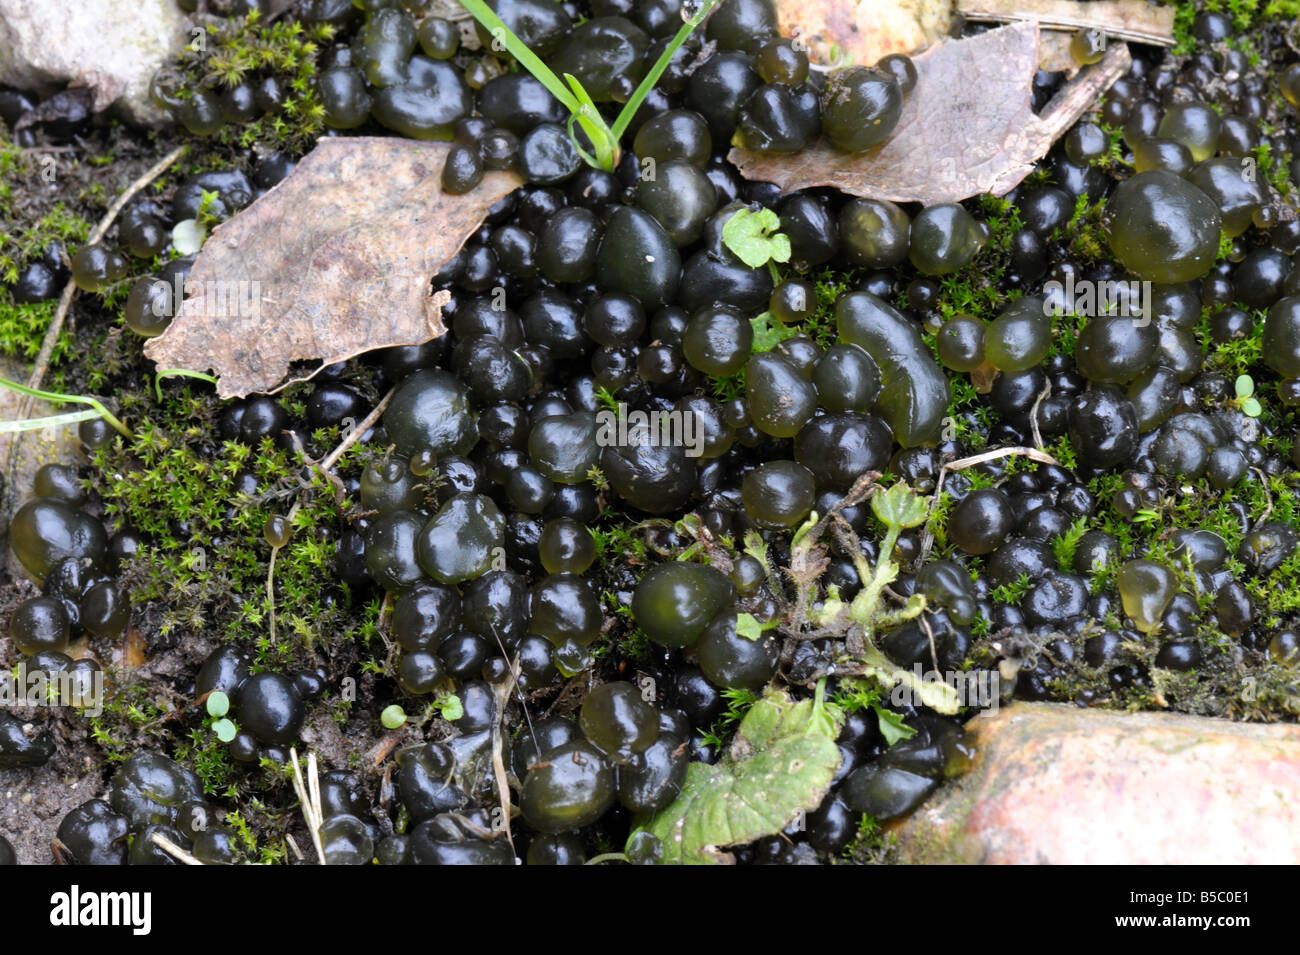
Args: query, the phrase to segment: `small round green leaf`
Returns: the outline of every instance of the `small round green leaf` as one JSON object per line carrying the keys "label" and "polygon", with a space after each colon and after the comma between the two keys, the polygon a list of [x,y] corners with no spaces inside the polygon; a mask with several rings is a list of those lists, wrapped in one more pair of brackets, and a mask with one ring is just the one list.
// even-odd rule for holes
{"label": "small round green leaf", "polygon": [[1258,417],[1262,411],[1262,407],[1257,399],[1253,397],[1246,397],[1241,404],[1241,409],[1243,413],[1249,417]]}
{"label": "small round green leaf", "polygon": [[230,704],[228,696],[223,691],[212,691],[208,696],[206,702],[206,710],[209,715],[218,718],[225,717],[229,711]]}
{"label": "small round green leaf", "polygon": [[381,722],[384,727],[391,730],[397,729],[405,724],[407,717],[402,707],[396,704],[385,707],[381,714]]}
{"label": "small round green leaf", "polygon": [[234,739],[238,732],[237,727],[231,720],[222,718],[212,724],[212,729],[219,740],[225,743],[229,743]]}
{"label": "small round green leaf", "polygon": [[1236,397],[1240,399],[1246,399],[1254,393],[1254,384],[1251,376],[1243,374],[1236,379],[1234,386]]}

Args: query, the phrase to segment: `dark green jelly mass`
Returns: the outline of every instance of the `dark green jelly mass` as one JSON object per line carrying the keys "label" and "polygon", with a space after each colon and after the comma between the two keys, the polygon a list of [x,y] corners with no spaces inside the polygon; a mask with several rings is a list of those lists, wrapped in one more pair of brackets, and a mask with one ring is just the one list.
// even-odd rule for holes
{"label": "dark green jelly mass", "polygon": [[549,752],[526,775],[520,799],[520,808],[525,821],[533,828],[544,833],[556,833],[580,828],[598,820],[615,801],[616,777],[614,770],[592,743],[582,740],[565,744]]}
{"label": "dark green jelly mass", "polygon": [[1217,256],[1222,219],[1214,201],[1194,185],[1170,173],[1156,170],[1137,174],[1118,186],[1106,205],[1111,249],[1120,263],[1142,279],[1164,283],[1178,283],[1200,278],[1211,268]]}
{"label": "dark green jelly mass", "polygon": [[631,607],[635,623],[653,641],[667,647],[684,647],[693,644],[715,616],[730,605],[735,595],[734,586],[726,576],[714,568],[705,565],[685,562],[668,562],[655,565],[641,579],[634,592]]}
{"label": "dark green jelly mass", "polygon": [[843,296],[836,305],[836,319],[839,335],[843,340],[863,347],[881,371],[882,386],[876,409],[894,432],[895,438],[903,447],[914,447],[936,436],[949,404],[949,386],[947,376],[935,361],[915,325],[883,301],[870,293],[858,292]]}

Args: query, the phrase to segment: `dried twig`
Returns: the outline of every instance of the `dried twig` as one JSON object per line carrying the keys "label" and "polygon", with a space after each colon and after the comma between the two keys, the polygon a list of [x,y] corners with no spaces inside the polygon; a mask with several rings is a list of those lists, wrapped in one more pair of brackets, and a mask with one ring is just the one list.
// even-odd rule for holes
{"label": "dried twig", "polygon": [[195,866],[203,866],[203,862],[159,832],[155,831],[150,834],[150,840],[162,850],[183,864]]}
{"label": "dried twig", "polygon": [[[109,230],[124,207],[135,195],[161,175],[187,151],[188,146],[180,146],[151,167],[128,187],[114,202],[89,236],[87,245],[98,243]],[[30,389],[39,390],[67,316],[77,287],[70,278],[62,293],[53,318],[46,331],[27,384]],[[11,484],[14,476],[20,447],[27,432],[18,432],[11,443],[6,469]],[[20,403],[18,419],[30,418],[35,399],[29,396]],[[16,495],[10,495],[10,507]]]}
{"label": "dried twig", "polygon": [[295,747],[291,747],[290,752],[293,775],[293,785],[300,802],[303,815],[317,853],[321,865],[327,865],[320,833],[323,818],[316,756],[314,752],[309,752],[307,756],[307,771],[308,783],[304,783],[303,774]]}
{"label": "dried twig", "polygon": [[[1039,449],[1020,446],[1012,446],[985,452],[945,463],[941,468],[932,497],[931,509],[940,502],[945,477],[949,473],[1010,456],[1023,456],[1040,463],[1050,464],[1060,467],[1060,462],[1051,455]],[[933,544],[933,530],[927,520],[922,538],[918,562],[924,562]]]}
{"label": "dried twig", "polygon": [[959,12],[968,20],[1002,22],[1036,20],[1045,29],[1098,30],[1110,37],[1153,45],[1172,46],[1176,42],[1173,33],[1174,6],[1157,7],[1142,0],[1094,0],[1080,3],[1073,0],[961,0],[958,5]]}

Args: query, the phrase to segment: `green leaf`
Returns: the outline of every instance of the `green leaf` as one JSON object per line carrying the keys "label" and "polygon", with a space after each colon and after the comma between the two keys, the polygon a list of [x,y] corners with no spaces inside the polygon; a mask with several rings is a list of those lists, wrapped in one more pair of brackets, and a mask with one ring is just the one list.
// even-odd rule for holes
{"label": "green leaf", "polygon": [[238,732],[237,727],[231,720],[222,718],[212,724],[212,729],[214,733],[221,742],[228,743],[234,739]]}
{"label": "green leaf", "polygon": [[400,728],[406,722],[407,716],[401,705],[393,704],[384,709],[381,714],[381,722],[384,727],[388,729],[393,730]]}
{"label": "green leaf", "polygon": [[1249,417],[1258,417],[1262,412],[1262,407],[1258,400],[1253,397],[1246,397],[1241,404],[1241,409],[1244,414]]}
{"label": "green leaf", "polygon": [[435,704],[439,709],[443,718],[449,721],[453,722],[460,719],[463,715],[463,707],[460,698],[452,693],[438,699]]}
{"label": "green leaf", "polygon": [[1244,399],[1250,397],[1254,392],[1254,385],[1253,380],[1250,375],[1242,374],[1236,380],[1234,386],[1237,399]]}
{"label": "green leaf", "polygon": [[824,798],[842,759],[835,742],[843,719],[838,708],[823,703],[824,684],[818,686],[817,697],[796,703],[783,691],[773,690],[750,708],[724,758],[716,764],[690,763],[680,795],[671,805],[647,819],[638,828],[656,837],[664,848],[664,864],[714,864],[726,861],[720,848],[745,843],[782,831],[804,811],[814,810]]}
{"label": "green leaf", "polygon": [[789,262],[792,250],[788,237],[776,231],[780,225],[779,217],[772,209],[760,208],[757,212],[746,209],[737,210],[725,224],[722,236],[724,245],[751,268],[760,268],[770,261]]}
{"label": "green leaf", "polygon": [[224,692],[214,690],[208,696],[206,702],[206,709],[209,715],[215,717],[220,718],[226,716],[229,711],[230,704],[228,696]]}
{"label": "green leaf", "polygon": [[882,707],[877,704],[872,704],[877,717],[879,728],[888,745],[892,746],[900,740],[909,739],[917,733],[916,729],[905,724],[901,714]]}
{"label": "green leaf", "polygon": [[873,647],[868,646],[862,654],[866,676],[875,679],[885,693],[891,692],[894,686],[901,683],[909,689],[914,701],[918,701],[944,715],[955,715],[959,708],[959,699],[956,689],[947,683],[927,681],[917,677],[915,673],[898,666]]}
{"label": "green leaf", "polygon": [[738,635],[750,641],[756,641],[761,638],[764,628],[754,616],[748,613],[737,614],[736,631]]}
{"label": "green leaf", "polygon": [[884,492],[876,494],[872,499],[872,510],[876,517],[887,526],[900,530],[921,525],[927,520],[928,508],[924,499],[911,490],[905,483],[900,482]]}
{"label": "green leaf", "polygon": [[769,312],[765,312],[749,320],[753,329],[753,343],[752,350],[757,353],[769,351],[781,342],[798,334],[796,330],[779,322]]}

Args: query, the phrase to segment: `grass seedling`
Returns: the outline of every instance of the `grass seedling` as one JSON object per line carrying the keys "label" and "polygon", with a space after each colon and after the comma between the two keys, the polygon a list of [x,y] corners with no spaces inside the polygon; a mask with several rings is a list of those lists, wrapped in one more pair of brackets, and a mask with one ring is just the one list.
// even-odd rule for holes
{"label": "grass seedling", "polygon": [[4,378],[0,378],[0,386],[24,395],[48,401],[55,404],[78,403],[89,406],[93,411],[66,414],[30,420],[0,422],[0,433],[34,430],[44,427],[70,423],[95,417],[101,417],[126,438],[132,438],[132,432],[96,398],[88,396],[72,395],[33,389]]}
{"label": "grass seedling", "polygon": [[[595,103],[576,77],[566,73],[562,80],[509,28],[483,0],[460,0],[461,5],[492,35],[494,44],[499,44],[539,81],[570,112],[569,135],[580,156],[591,166],[613,172],[621,157],[620,142],[641,104],[657,83],[676,52],[693,32],[709,15],[720,0],[700,0],[694,14],[685,22],[623,107],[611,127],[600,113]],[[581,129],[594,151],[594,155],[579,142],[574,126]]]}

